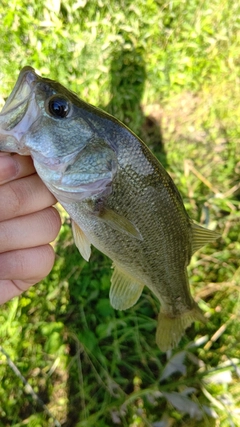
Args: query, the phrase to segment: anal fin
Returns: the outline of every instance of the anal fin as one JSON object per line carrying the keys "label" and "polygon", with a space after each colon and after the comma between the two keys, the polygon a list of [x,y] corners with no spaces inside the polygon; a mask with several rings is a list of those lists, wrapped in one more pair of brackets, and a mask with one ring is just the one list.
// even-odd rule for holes
{"label": "anal fin", "polygon": [[74,240],[77,247],[79,251],[83,258],[88,262],[91,254],[91,244],[86,236],[79,226],[77,225],[75,221],[72,220],[72,228]]}
{"label": "anal fin", "polygon": [[116,309],[120,310],[124,310],[134,305],[138,300],[141,295],[144,285],[135,281],[132,277],[127,274],[123,272],[116,266],[114,266],[114,271],[111,279],[110,298],[110,302],[112,306]]}

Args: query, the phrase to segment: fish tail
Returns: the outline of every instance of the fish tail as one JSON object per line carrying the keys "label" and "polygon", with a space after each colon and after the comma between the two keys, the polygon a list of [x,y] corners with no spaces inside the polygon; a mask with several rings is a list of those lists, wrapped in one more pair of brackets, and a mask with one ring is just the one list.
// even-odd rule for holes
{"label": "fish tail", "polygon": [[196,303],[194,301],[194,307],[190,310],[183,313],[175,317],[166,313],[162,312],[159,313],[158,320],[156,336],[156,340],[157,344],[161,351],[165,352],[177,346],[181,338],[184,333],[186,328],[190,326],[192,322],[198,320],[206,324],[206,320],[204,317],[202,312]]}

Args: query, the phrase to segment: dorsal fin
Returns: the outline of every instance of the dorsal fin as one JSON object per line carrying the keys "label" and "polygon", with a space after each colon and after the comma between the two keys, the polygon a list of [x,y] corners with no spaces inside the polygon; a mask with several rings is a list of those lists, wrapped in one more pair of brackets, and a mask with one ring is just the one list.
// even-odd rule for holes
{"label": "dorsal fin", "polygon": [[191,225],[193,234],[192,247],[192,253],[196,252],[199,249],[208,243],[214,241],[221,236],[220,234],[214,231],[205,228],[193,222]]}
{"label": "dorsal fin", "polygon": [[72,228],[74,240],[77,247],[79,251],[83,258],[88,262],[91,254],[91,244],[90,242],[84,233],[75,221],[72,220]]}
{"label": "dorsal fin", "polygon": [[111,305],[116,309],[120,310],[124,310],[134,305],[138,300],[141,295],[144,285],[135,281],[132,277],[127,274],[123,272],[116,266],[114,266],[114,271],[111,279],[110,298]]}

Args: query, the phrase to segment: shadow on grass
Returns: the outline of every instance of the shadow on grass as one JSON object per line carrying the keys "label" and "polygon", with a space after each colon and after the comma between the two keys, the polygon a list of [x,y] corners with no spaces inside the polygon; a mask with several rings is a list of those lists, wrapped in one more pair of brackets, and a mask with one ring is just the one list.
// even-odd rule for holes
{"label": "shadow on grass", "polygon": [[112,97],[110,103],[106,106],[101,107],[123,122],[127,126],[148,145],[151,150],[157,155],[164,167],[167,166],[166,154],[164,148],[163,139],[160,121],[150,114],[145,117],[141,104],[146,78],[146,68],[144,58],[144,50],[140,47],[136,47],[132,46],[131,42],[126,42],[124,47],[116,50],[113,54],[110,70],[111,76],[111,93]]}

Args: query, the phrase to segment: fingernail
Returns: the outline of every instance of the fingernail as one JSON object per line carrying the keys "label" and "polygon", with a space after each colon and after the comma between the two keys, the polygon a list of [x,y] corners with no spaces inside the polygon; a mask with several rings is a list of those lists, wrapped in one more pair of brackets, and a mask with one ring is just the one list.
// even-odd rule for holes
{"label": "fingernail", "polygon": [[1,155],[0,158],[0,184],[2,184],[9,181],[13,179],[17,176],[18,170],[18,165],[15,159],[10,155]]}

